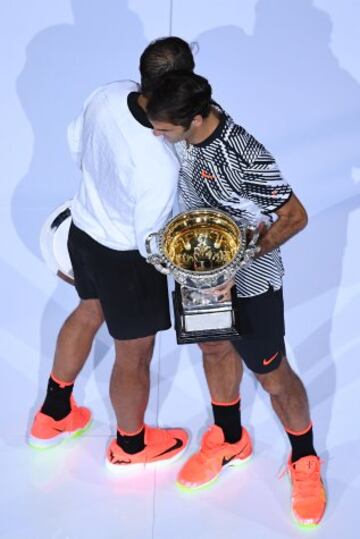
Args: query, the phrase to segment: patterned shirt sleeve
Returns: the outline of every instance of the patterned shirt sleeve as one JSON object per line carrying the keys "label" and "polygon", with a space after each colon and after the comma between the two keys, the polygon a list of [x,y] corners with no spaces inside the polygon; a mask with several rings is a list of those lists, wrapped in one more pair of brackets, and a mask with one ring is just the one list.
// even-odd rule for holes
{"label": "patterned shirt sleeve", "polygon": [[284,179],[274,158],[266,149],[266,148],[254,138],[250,134],[244,151],[245,157],[246,165],[243,171],[243,187],[245,196],[251,200],[260,207],[263,213],[270,213],[277,210],[288,201],[292,193],[292,188]]}

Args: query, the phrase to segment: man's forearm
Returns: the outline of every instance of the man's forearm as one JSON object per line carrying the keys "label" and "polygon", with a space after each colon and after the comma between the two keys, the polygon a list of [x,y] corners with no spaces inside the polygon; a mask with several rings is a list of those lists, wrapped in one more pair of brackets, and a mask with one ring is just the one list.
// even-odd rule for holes
{"label": "man's forearm", "polygon": [[256,257],[256,258],[272,251],[284,243],[291,238],[306,226],[307,222],[307,217],[303,215],[302,216],[290,217],[280,216],[276,222],[271,227],[265,231],[264,235],[260,237],[260,241],[258,243],[260,250]]}

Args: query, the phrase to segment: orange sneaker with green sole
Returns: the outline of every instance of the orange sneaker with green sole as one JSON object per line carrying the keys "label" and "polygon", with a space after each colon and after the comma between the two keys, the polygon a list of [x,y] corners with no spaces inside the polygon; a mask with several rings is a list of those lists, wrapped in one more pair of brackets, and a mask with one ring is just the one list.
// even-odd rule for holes
{"label": "orange sneaker with green sole", "polygon": [[299,525],[307,527],[312,527],[318,525],[325,511],[326,505],[326,492],[320,474],[321,463],[319,457],[311,455],[302,458],[292,463],[289,460],[288,469],[292,485],[292,496],[291,503],[293,516]]}
{"label": "orange sneaker with green sole", "polygon": [[199,451],[191,456],[180,471],[177,478],[177,485],[183,489],[198,489],[209,485],[217,479],[224,467],[229,466],[238,466],[243,464],[251,458],[252,454],[252,445],[250,437],[246,429],[242,428],[242,436],[239,442],[230,444],[225,442],[223,432],[220,427],[214,425],[203,435],[201,446]]}
{"label": "orange sneaker with green sole", "polygon": [[85,432],[90,426],[92,419],[91,411],[85,407],[79,407],[76,403],[73,397],[71,397],[71,412],[64,418],[60,420],[56,420],[40,411],[35,415],[30,434],[28,438],[28,442],[32,447],[42,449],[50,448],[57,445],[67,438],[78,436]]}
{"label": "orange sneaker with green sole", "polygon": [[117,443],[114,438],[110,444],[107,450],[105,463],[107,468],[113,472],[118,473],[122,473],[126,470],[138,470],[160,462],[172,462],[180,457],[186,448],[188,441],[188,435],[184,429],[167,429],[155,428],[145,425],[145,434],[144,438],[145,448],[141,451],[134,454],[126,453]]}

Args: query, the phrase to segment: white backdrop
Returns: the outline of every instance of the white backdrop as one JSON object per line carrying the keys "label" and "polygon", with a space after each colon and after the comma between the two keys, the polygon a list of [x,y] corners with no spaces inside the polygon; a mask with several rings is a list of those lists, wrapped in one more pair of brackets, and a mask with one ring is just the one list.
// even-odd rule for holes
{"label": "white backdrop", "polygon": [[[10,488],[0,494],[0,538],[33,538],[118,537],[118,525],[128,537],[159,538],[168,535],[169,512],[195,537],[215,538],[226,529],[228,537],[237,537],[236,529],[247,529],[246,537],[287,537],[299,534],[288,522],[288,489],[274,478],[288,451],[286,439],[264,396],[247,374],[242,388],[244,419],[255,436],[257,460],[249,473],[245,503],[238,492],[240,484],[218,484],[213,494],[187,501],[172,488],[174,475],[162,476],[155,472],[141,483],[109,483],[99,470],[107,436],[113,431],[114,419],[106,394],[113,351],[105,329],[101,330],[86,368],[79,378],[77,397],[92,407],[97,421],[85,445],[90,472],[73,473],[84,449],[79,445],[73,450],[77,460],[69,466],[64,453],[35,457],[24,445],[24,436],[32,415],[42,400],[59,326],[77,301],[74,290],[51,275],[40,258],[38,241],[41,224],[52,210],[75,193],[78,178],[66,146],[65,128],[94,87],[115,79],[137,78],[138,57],[149,40],[171,33],[200,44],[196,58],[197,72],[210,78],[216,98],[240,124],[259,138],[277,158],[281,169],[308,210],[311,219],[307,229],[282,249],[286,267],[285,290],[288,355],[306,384],[312,406],[317,448],[325,461],[330,497],[328,514],[318,534],[323,537],[358,537],[359,514],[354,510],[359,493],[360,408],[359,259],[358,253],[360,162],[360,77],[358,25],[360,18],[359,0],[206,0],[53,0],[13,1],[3,8],[0,20],[1,66],[1,171],[0,346],[2,366],[0,463]],[[154,358],[152,392],[147,419],[151,423],[184,425],[192,432],[195,446],[201,430],[210,419],[209,400],[197,348],[176,346],[172,329],[159,336]],[[76,519],[65,518],[72,510],[65,501],[69,491],[85,500],[93,515],[76,503]],[[266,494],[268,508],[259,516],[255,503]],[[61,504],[67,509],[59,523],[57,511]],[[183,537],[184,528],[178,526],[172,536]],[[114,494],[120,497],[124,510],[119,510]],[[235,507],[229,493],[239,498]],[[135,519],[141,506],[142,520]]]}

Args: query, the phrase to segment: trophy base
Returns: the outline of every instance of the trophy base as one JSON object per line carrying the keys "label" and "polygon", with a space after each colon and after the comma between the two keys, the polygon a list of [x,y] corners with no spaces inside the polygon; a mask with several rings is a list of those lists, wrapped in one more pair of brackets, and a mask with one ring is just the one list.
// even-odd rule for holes
{"label": "trophy base", "polygon": [[233,308],[236,298],[235,286],[232,290],[232,301],[226,302],[222,304],[218,304],[216,308],[212,307],[205,307],[201,309],[185,309],[182,300],[180,287],[176,286],[175,290],[172,294],[174,307],[176,335],[178,344],[184,344],[224,340],[238,340],[241,336],[236,326],[237,325],[236,314]]}

